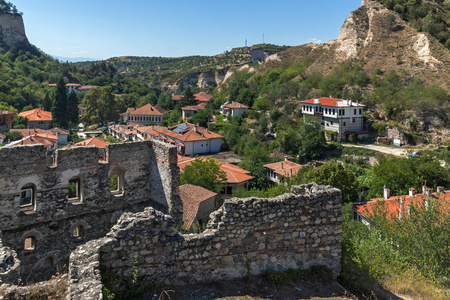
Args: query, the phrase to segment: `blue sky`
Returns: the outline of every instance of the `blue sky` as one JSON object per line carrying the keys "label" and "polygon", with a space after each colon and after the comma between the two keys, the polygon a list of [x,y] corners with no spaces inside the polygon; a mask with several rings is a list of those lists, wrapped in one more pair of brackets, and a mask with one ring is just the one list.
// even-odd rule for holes
{"label": "blue sky", "polygon": [[30,42],[49,54],[67,57],[87,57],[102,59],[117,56],[153,56],[174,57],[192,55],[215,55],[235,47],[244,46],[246,38],[249,45],[261,43],[264,35],[266,43],[281,45],[299,45],[314,41],[329,41],[337,38],[341,27],[349,13],[360,6],[362,0],[318,0],[314,1],[300,0],[257,1],[235,0],[222,1],[186,0],[131,0],[127,1],[111,0],[80,0],[76,1],[58,0],[11,0],[24,15],[25,30]]}

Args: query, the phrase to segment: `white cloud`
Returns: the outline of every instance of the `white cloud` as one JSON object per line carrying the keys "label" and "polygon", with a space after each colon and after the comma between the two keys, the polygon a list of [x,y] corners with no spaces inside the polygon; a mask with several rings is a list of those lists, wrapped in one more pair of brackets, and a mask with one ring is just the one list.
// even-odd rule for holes
{"label": "white cloud", "polygon": [[73,52],[73,55],[77,55],[86,54],[90,52],[88,51],[80,51],[78,52]]}
{"label": "white cloud", "polygon": [[316,43],[322,43],[322,40],[315,38],[311,38],[310,37],[309,42]]}

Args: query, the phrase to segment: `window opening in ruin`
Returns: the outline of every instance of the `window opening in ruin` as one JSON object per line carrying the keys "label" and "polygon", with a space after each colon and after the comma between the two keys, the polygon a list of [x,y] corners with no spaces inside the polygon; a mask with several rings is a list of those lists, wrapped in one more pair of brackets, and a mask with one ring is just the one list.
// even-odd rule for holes
{"label": "window opening in ruin", "polygon": [[53,257],[50,256],[46,258],[44,262],[44,267],[46,268],[50,268],[52,269],[54,265],[54,262]]}
{"label": "window opening in ruin", "polygon": [[75,227],[74,226],[73,233],[73,237],[77,240],[82,240],[84,236],[84,230],[83,226],[79,225]]}
{"label": "window opening in ruin", "polygon": [[76,177],[70,180],[68,186],[68,196],[69,200],[74,201],[81,201],[81,182],[80,178]]}
{"label": "window opening in ruin", "polygon": [[31,237],[26,238],[24,242],[24,250],[30,251],[34,251],[36,246],[36,238],[33,236],[29,236]]}
{"label": "window opening in ruin", "polygon": [[27,209],[34,208],[35,204],[36,187],[32,184],[28,184],[24,186],[23,186],[20,191],[20,195],[19,204],[21,208],[25,208]]}
{"label": "window opening in ruin", "polygon": [[110,191],[114,194],[122,194],[123,192],[123,175],[119,175],[117,174],[111,176],[110,187]]}

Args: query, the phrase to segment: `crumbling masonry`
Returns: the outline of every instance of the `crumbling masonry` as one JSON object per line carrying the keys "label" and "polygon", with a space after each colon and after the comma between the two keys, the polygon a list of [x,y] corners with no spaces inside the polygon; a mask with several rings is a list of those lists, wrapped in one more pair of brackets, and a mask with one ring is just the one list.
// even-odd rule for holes
{"label": "crumbling masonry", "polygon": [[[54,158],[50,159],[42,146],[29,146],[0,149],[0,274],[0,282],[14,282],[19,276],[23,279],[44,279],[65,264],[69,267],[70,299],[102,299],[100,263],[117,277],[128,278],[138,270],[139,277],[150,282],[176,285],[242,277],[249,273],[258,274],[267,269],[307,268],[313,265],[323,265],[329,267],[337,277],[340,271],[342,223],[341,208],[341,192],[335,188],[313,184],[292,187],[292,193],[270,199],[249,198],[227,200],[220,209],[212,213],[206,231],[201,234],[181,234],[182,205],[178,194],[179,174],[177,163],[176,148],[156,141],[107,145],[106,161],[99,161],[96,147],[83,147],[57,151]],[[111,177],[118,182],[111,192]]]}
{"label": "crumbling masonry", "polygon": [[[0,149],[0,282],[12,281],[20,275],[23,280],[42,280],[59,270],[67,269],[70,253],[78,246],[90,240],[97,239],[105,236],[123,212],[136,212],[143,211],[145,207],[151,207],[172,215],[177,226],[181,226],[182,204],[178,196],[179,176],[176,148],[157,142],[148,142],[107,145],[106,161],[99,161],[97,147],[81,147],[57,150],[54,159],[49,159],[43,146],[24,146]],[[117,190],[111,191],[111,176],[116,177],[119,182]],[[73,187],[72,196],[69,190],[69,182]]]}

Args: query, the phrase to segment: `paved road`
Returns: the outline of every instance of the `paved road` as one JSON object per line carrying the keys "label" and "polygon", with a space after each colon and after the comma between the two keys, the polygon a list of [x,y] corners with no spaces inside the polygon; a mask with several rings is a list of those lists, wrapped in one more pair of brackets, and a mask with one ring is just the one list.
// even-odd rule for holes
{"label": "paved road", "polygon": [[383,146],[370,144],[366,145],[358,144],[360,145],[346,144],[341,144],[345,147],[350,147],[363,148],[373,150],[380,152],[397,156],[405,156],[407,155],[407,151],[406,149],[398,148],[394,148]]}

